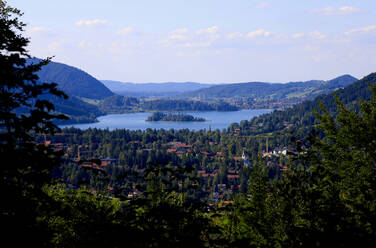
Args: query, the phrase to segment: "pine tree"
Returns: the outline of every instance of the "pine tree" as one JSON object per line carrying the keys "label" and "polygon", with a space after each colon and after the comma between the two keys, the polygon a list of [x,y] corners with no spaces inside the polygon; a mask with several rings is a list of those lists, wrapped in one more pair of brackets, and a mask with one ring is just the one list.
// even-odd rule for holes
{"label": "pine tree", "polygon": [[[50,204],[49,197],[43,192],[42,187],[51,180],[50,172],[60,161],[60,154],[55,153],[46,147],[36,145],[34,141],[35,135],[52,133],[59,129],[52,123],[53,119],[64,119],[64,116],[53,113],[54,107],[51,103],[38,97],[48,94],[66,98],[65,94],[57,89],[55,84],[40,83],[35,73],[48,63],[49,59],[33,64],[27,63],[27,58],[31,58],[26,49],[29,40],[21,35],[25,26],[18,18],[23,15],[18,9],[8,6],[5,1],[0,1],[0,134],[1,172],[0,186],[2,199],[0,221],[5,239],[11,240],[12,246],[17,246],[18,242],[27,240],[31,245],[45,246],[48,239],[48,234],[42,220],[45,213],[49,212]],[[3,240],[4,244],[8,242]]]}

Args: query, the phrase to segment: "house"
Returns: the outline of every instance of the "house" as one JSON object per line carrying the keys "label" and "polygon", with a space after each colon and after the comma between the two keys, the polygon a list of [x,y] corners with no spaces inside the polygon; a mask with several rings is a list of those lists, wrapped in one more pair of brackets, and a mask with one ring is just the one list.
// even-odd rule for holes
{"label": "house", "polygon": [[274,150],[272,154],[274,156],[279,156],[283,155],[281,156],[286,156],[289,151],[287,150],[289,149],[278,149],[278,148]]}
{"label": "house", "polygon": [[271,158],[270,157],[275,154],[272,154],[272,152],[264,152],[262,156],[263,158],[267,157]]}
{"label": "house", "polygon": [[242,157],[238,157],[236,156],[232,158],[236,161],[241,161],[244,159]]}
{"label": "house", "polygon": [[181,148],[187,149],[188,148],[192,148],[192,145],[188,145],[184,143],[178,143],[176,146],[176,147]]}
{"label": "house", "polygon": [[167,146],[171,147],[175,147],[182,142],[170,142],[166,144]]}
{"label": "house", "polygon": [[99,173],[106,174],[106,173],[104,169],[99,167],[98,165],[94,163],[87,162],[83,164],[79,167],[86,169],[89,169],[95,171]]}
{"label": "house", "polygon": [[103,158],[105,159],[101,159],[101,166],[105,166],[104,167],[106,166],[116,164],[114,163],[118,160],[109,158]]}

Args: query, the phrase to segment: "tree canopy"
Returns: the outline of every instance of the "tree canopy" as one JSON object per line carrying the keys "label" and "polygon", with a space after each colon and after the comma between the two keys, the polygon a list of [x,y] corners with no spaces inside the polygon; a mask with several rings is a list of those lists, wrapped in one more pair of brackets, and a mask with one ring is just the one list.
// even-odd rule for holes
{"label": "tree canopy", "polygon": [[[33,133],[52,133],[59,129],[51,121],[56,118],[61,119],[66,118],[53,112],[54,108],[53,104],[45,100],[37,99],[41,95],[50,94],[60,97],[67,97],[64,93],[58,90],[55,84],[42,83],[38,81],[38,77],[35,73],[44,65],[48,64],[49,58],[36,64],[27,64],[25,59],[30,57],[27,51],[28,39],[22,36],[25,25],[18,18],[23,15],[18,9],[8,6],[5,1],[0,1],[0,132],[1,174],[0,186],[2,198],[1,211],[1,225],[5,231],[2,236],[15,245],[20,242],[19,233],[23,233],[25,239],[30,240],[31,244],[41,245],[46,242],[47,231],[40,221],[41,213],[49,209],[48,205],[52,203],[43,191],[42,186],[51,181],[50,172],[60,161],[60,155],[43,146],[39,146],[34,143]],[[22,114],[15,113],[21,110]]]}

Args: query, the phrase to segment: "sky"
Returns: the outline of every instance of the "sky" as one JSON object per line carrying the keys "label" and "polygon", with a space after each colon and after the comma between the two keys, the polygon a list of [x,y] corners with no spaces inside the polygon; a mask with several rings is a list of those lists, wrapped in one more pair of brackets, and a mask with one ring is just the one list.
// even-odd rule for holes
{"label": "sky", "polygon": [[30,38],[29,51],[32,56],[43,58],[54,56],[54,61],[64,63],[81,69],[101,80],[111,80],[140,83],[153,82],[176,82],[229,83],[259,81],[266,82],[279,82],[302,81],[315,79],[328,80],[344,74],[350,74],[360,79],[376,70],[376,0],[196,0],[52,0],[7,0],[8,4],[25,12],[21,20],[27,24],[24,35]]}

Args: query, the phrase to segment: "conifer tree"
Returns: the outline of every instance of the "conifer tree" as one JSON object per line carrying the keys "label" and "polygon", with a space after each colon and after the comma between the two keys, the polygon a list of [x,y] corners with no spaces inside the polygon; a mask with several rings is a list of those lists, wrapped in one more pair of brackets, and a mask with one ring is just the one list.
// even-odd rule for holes
{"label": "conifer tree", "polygon": [[[6,2],[1,0],[0,5],[0,134],[1,170],[0,186],[2,199],[0,221],[3,231],[2,236],[9,241],[16,247],[19,242],[27,240],[30,244],[45,246],[48,239],[48,234],[42,220],[45,213],[49,213],[51,208],[48,196],[43,192],[42,187],[51,180],[50,172],[60,161],[60,155],[43,146],[35,145],[34,138],[36,134],[46,134],[55,132],[58,128],[52,123],[53,119],[64,119],[65,117],[53,112],[54,108],[53,104],[38,97],[48,94],[66,98],[65,94],[57,89],[57,85],[39,82],[36,72],[49,62],[49,58],[38,63],[30,64],[26,59],[31,57],[26,50],[29,40],[21,35],[26,25],[18,19],[22,14],[20,10],[10,7]],[[4,239],[2,243],[7,243]]]}

